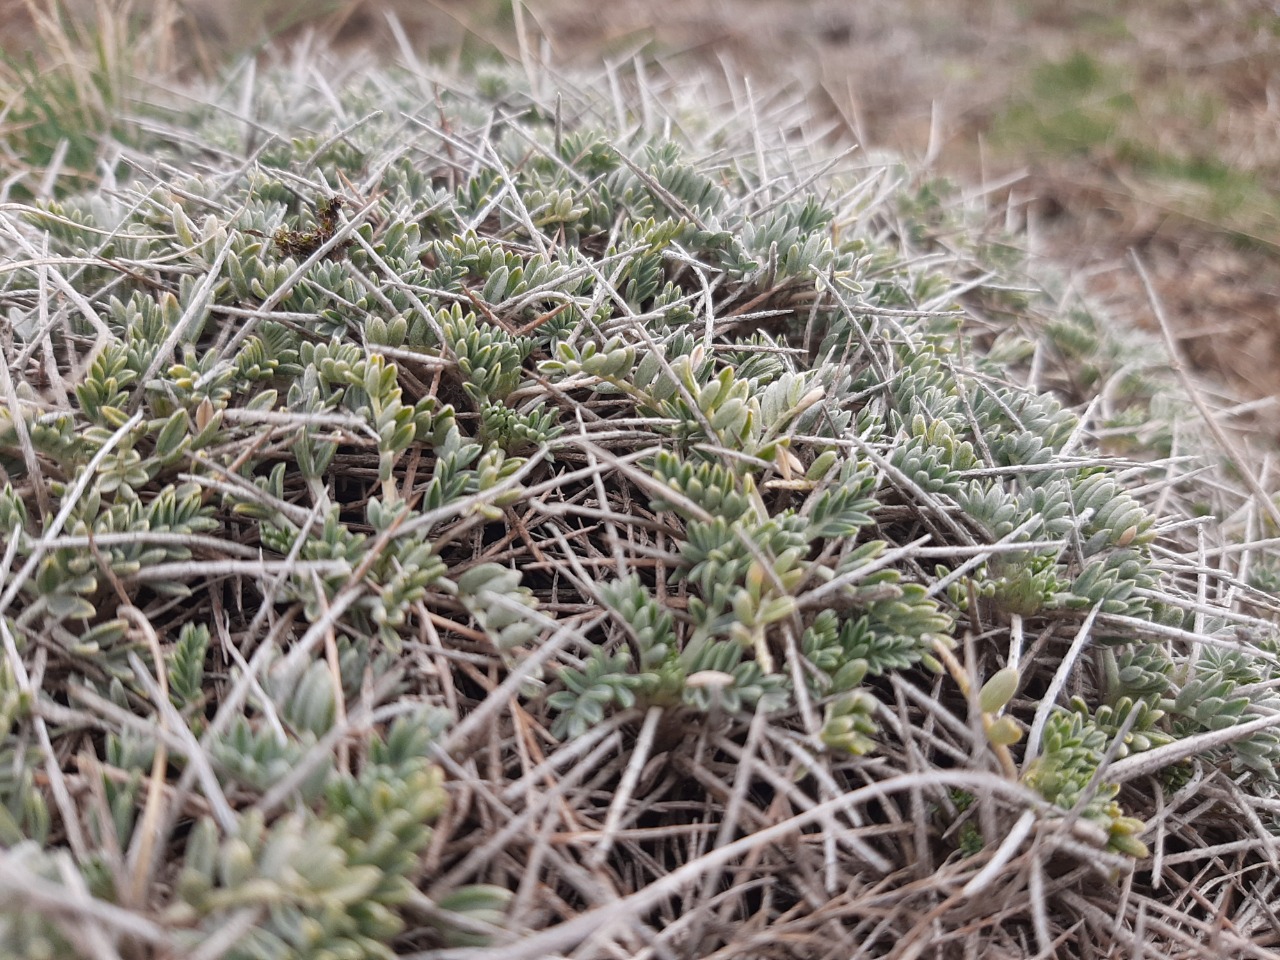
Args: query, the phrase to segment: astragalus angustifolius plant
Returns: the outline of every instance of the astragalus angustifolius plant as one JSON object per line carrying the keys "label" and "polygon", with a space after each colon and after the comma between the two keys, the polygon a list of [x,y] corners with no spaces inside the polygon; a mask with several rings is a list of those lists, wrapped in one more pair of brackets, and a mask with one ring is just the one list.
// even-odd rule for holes
{"label": "astragalus angustifolius plant", "polygon": [[98,151],[96,188],[3,207],[0,636],[0,952],[7,956],[204,958],[581,957],[1091,956],[1094,943],[1248,952],[1274,883],[1275,644],[1265,596],[1240,583],[1220,527],[1183,518],[1181,502],[1228,502],[1226,480],[1196,496],[1184,459],[1107,459],[1091,438],[1099,426],[1117,443],[1138,378],[1076,317],[1038,319],[1031,294],[984,271],[984,246],[905,167],[834,154],[811,118],[789,101],[740,103],[640,75],[596,83],[541,80],[542,95],[497,73],[465,89],[412,71],[348,70],[313,53],[286,68],[232,73],[222,88],[137,99]]}

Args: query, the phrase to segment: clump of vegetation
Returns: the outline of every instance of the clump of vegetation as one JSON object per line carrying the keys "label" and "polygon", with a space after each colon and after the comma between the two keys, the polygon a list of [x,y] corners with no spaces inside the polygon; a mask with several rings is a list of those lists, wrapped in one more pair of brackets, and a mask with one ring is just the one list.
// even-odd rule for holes
{"label": "clump of vegetation", "polygon": [[973,237],[947,234],[903,169],[835,167],[808,120],[781,101],[748,116],[618,76],[612,103],[579,82],[542,101],[497,70],[470,89],[433,85],[421,72],[307,66],[232,77],[205,97],[141,99],[124,139],[101,141],[96,187],[50,178],[57,199],[4,209],[3,341],[0,766],[0,953],[17,956],[262,958],[605,955],[820,955],[929,946],[941,956],[974,947],[1075,956],[1100,937],[1243,946],[1265,910],[1221,932],[1213,900],[1167,908],[1165,892],[1226,851],[1266,890],[1275,790],[1276,643],[1265,593],[1214,595],[1164,492],[1184,483],[1181,461],[1109,460],[1090,447],[1088,421],[1026,378],[1047,377],[1058,346],[1096,336],[1081,318],[1040,323],[1031,300],[985,273]]}

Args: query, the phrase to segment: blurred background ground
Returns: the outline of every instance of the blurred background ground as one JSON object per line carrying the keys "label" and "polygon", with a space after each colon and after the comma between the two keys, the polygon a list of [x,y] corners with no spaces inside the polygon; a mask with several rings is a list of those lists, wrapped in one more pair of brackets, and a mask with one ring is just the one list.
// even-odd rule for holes
{"label": "blurred background ground", "polygon": [[[417,48],[464,66],[497,51],[563,66],[652,56],[670,70],[710,66],[733,78],[752,76],[755,90],[794,84],[866,147],[897,149],[984,196],[994,215],[1016,229],[1033,254],[1052,264],[1119,322],[1153,323],[1152,310],[1125,254],[1135,249],[1146,263],[1177,334],[1198,370],[1224,383],[1228,396],[1250,403],[1262,430],[1277,435],[1274,399],[1280,395],[1280,3],[1266,0],[659,0],[605,3],[590,0],[432,0],[269,0],[171,0],[134,8],[176,22],[174,61],[208,59],[315,31],[339,46],[397,48],[384,11],[389,6]],[[5,47],[18,58],[33,50],[32,19],[50,8],[23,0],[0,2]],[[89,0],[71,0],[64,16],[87,25],[94,20]]]}

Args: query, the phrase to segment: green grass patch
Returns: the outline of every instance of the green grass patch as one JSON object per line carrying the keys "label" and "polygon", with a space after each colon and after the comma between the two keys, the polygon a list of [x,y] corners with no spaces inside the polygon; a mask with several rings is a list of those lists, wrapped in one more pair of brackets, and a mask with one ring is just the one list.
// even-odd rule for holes
{"label": "green grass patch", "polygon": [[1027,94],[1015,100],[996,120],[993,131],[996,144],[1006,148],[1034,148],[1058,155],[1089,153],[1114,141],[1127,121],[1136,114],[1134,101],[1114,71],[1086,53],[1078,52],[1064,61],[1043,64],[1034,70],[1026,86]]}
{"label": "green grass patch", "polygon": [[1218,97],[1174,84],[1144,84],[1128,71],[1106,63],[1082,50],[1065,59],[1036,66],[1025,85],[1026,94],[1017,98],[994,120],[992,142],[1007,154],[1031,152],[1056,159],[1083,159],[1120,165],[1135,182],[1137,199],[1158,203],[1174,212],[1224,230],[1255,238],[1273,233],[1280,218],[1280,207],[1259,174],[1231,163],[1231,159],[1212,152],[1219,141],[1212,128],[1227,108]]}

